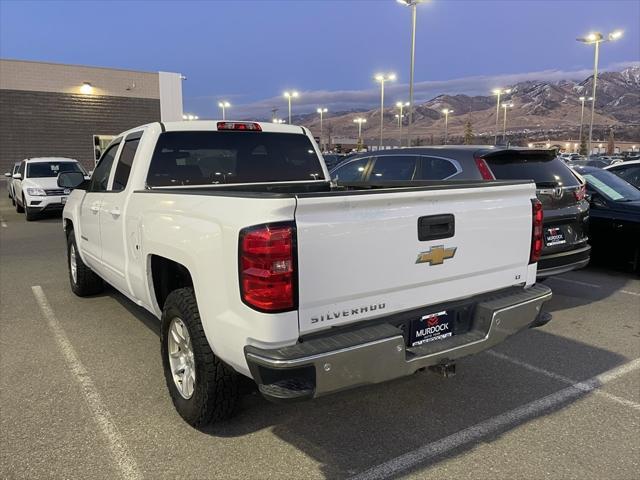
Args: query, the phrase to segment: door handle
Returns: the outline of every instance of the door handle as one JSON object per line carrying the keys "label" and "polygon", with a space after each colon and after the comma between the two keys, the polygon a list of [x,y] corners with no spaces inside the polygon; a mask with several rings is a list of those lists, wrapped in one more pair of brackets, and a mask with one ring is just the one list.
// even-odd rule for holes
{"label": "door handle", "polygon": [[115,208],[109,211],[109,212],[112,216],[117,217],[119,217],[121,214],[120,210],[117,208]]}
{"label": "door handle", "polygon": [[449,238],[453,237],[455,233],[455,219],[453,214],[443,214],[441,215],[423,216],[418,219],[418,237],[419,241],[435,240]]}
{"label": "door handle", "polygon": [[91,205],[90,210],[94,213],[98,213],[100,209],[99,203],[95,203]]}

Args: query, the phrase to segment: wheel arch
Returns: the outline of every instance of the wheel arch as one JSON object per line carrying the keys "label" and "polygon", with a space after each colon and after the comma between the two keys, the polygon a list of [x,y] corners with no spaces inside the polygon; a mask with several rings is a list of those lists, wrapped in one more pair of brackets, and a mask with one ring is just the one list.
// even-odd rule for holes
{"label": "wheel arch", "polygon": [[150,274],[149,279],[151,283],[149,290],[153,300],[161,312],[165,302],[169,294],[176,289],[194,286],[192,274],[188,267],[182,263],[167,257],[152,253],[149,257]]}

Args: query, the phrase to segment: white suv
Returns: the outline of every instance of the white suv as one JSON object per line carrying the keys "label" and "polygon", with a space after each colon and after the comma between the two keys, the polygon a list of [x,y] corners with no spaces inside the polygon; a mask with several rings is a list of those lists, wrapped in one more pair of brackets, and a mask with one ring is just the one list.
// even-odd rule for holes
{"label": "white suv", "polygon": [[75,160],[67,158],[44,157],[27,159],[21,162],[18,172],[13,175],[13,188],[17,213],[25,212],[27,221],[34,220],[39,213],[54,211],[62,211],[71,190],[58,187],[57,178],[59,173],[68,172],[80,172],[86,175],[85,169]]}

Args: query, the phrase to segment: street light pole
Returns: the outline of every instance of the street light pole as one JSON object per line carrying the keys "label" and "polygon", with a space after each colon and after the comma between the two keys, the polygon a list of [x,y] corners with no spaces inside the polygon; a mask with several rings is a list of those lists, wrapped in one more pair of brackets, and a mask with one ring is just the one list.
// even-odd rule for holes
{"label": "street light pole", "polygon": [[399,117],[398,115],[399,123],[399,146],[402,147],[402,135],[403,115],[403,108],[410,105],[409,101],[404,103],[402,102],[397,102],[395,106],[399,108]]}
{"label": "street light pole", "polygon": [[495,130],[494,145],[497,144],[498,130],[499,121],[500,101],[501,95],[510,93],[512,89],[505,89],[499,88],[493,90],[493,94],[497,95],[496,110],[496,121]]}
{"label": "street light pole", "polygon": [[407,130],[407,146],[411,147],[411,129],[413,120],[414,98],[414,76],[415,54],[416,21],[417,17],[417,4],[425,0],[396,0],[401,4],[411,7],[411,26],[411,45],[410,68],[409,91],[408,127]]}
{"label": "street light pole", "polygon": [[327,112],[329,110],[326,108],[318,108],[316,112],[320,114],[320,130],[321,128],[320,135],[320,140],[321,148],[324,152],[323,139],[323,114]]}
{"label": "street light pole", "polygon": [[218,104],[218,105],[222,110],[222,120],[226,120],[226,116],[225,109],[230,107],[231,106],[229,102],[227,101],[220,101]]}
{"label": "street light pole", "polygon": [[593,97],[589,97],[588,100],[586,97],[582,96],[578,98],[581,102],[581,113],[580,128],[579,139],[578,137],[579,142],[582,142],[583,125],[585,101],[586,100],[592,101]]}
{"label": "street light pole", "polygon": [[448,115],[451,113],[453,113],[453,110],[447,109],[443,109],[442,112],[445,116],[445,131],[444,144],[447,144],[448,142]]}
{"label": "street light pole", "polygon": [[353,122],[358,124],[358,150],[359,152],[362,148],[363,144],[362,139],[362,124],[367,122],[365,121],[368,121],[364,118],[358,117],[353,120]]}
{"label": "street light pole", "polygon": [[299,95],[297,91],[290,92],[286,91],[288,92],[284,92],[284,96],[288,99],[288,123],[291,124],[291,106],[292,98],[297,98]]}
{"label": "street light pole", "polygon": [[585,37],[577,38],[577,41],[587,44],[592,44],[595,46],[594,59],[594,66],[593,83],[591,105],[591,114],[589,130],[588,151],[588,155],[590,155],[592,150],[592,143],[593,125],[595,112],[596,94],[596,89],[598,73],[599,51],[600,43],[617,40],[621,37],[623,32],[618,30],[608,34],[606,38],[601,32],[592,32]]}
{"label": "street light pole", "polygon": [[386,81],[392,81],[396,79],[395,74],[391,73],[386,74],[377,74],[375,77],[376,81],[380,82],[381,86],[381,101],[380,124],[380,128],[379,149],[383,148],[382,147],[383,138],[384,116],[384,86]]}
{"label": "street light pole", "polygon": [[513,103],[503,103],[502,106],[504,109],[504,117],[503,130],[503,134],[502,139],[503,143],[506,143],[506,135],[507,115],[507,109],[513,107]]}

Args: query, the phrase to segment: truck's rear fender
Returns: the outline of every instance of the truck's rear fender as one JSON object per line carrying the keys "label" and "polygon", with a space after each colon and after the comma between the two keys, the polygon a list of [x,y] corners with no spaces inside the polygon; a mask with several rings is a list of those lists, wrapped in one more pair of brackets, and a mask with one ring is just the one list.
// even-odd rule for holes
{"label": "truck's rear fender", "polygon": [[[191,278],[204,330],[214,353],[240,373],[250,374],[242,351],[247,344],[276,346],[290,344],[298,339],[298,317],[295,311],[275,314],[261,313],[241,303],[238,270],[238,235],[242,228],[260,224],[292,220],[295,207],[295,198],[283,198],[272,200],[259,200],[255,198],[179,194],[137,194],[130,204],[128,218],[128,239],[137,231],[139,235],[144,271],[136,272],[132,268],[128,273],[146,278],[132,278],[132,284],[146,283],[148,301],[157,317],[161,316],[163,299],[171,286],[184,287]],[[162,275],[174,277],[162,287]],[[164,275],[162,269],[168,269]]]}

